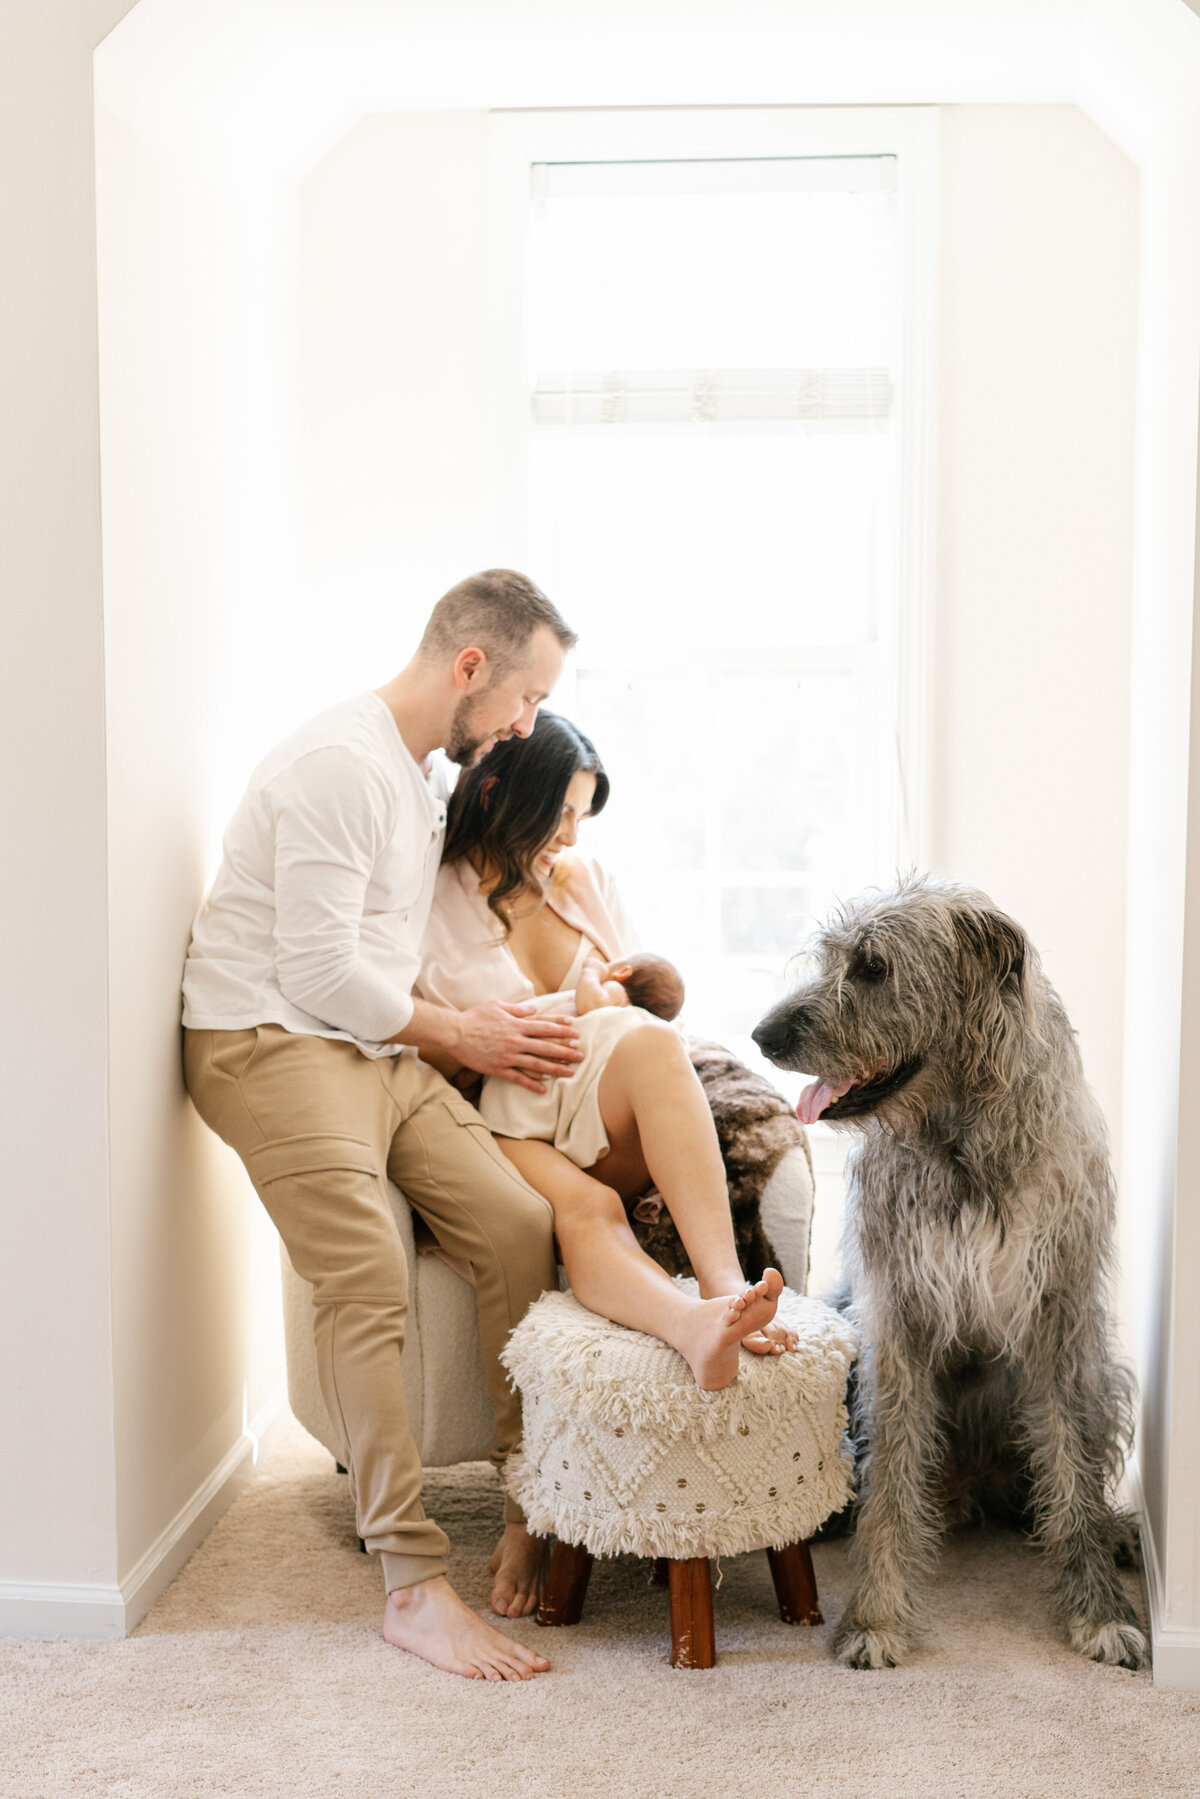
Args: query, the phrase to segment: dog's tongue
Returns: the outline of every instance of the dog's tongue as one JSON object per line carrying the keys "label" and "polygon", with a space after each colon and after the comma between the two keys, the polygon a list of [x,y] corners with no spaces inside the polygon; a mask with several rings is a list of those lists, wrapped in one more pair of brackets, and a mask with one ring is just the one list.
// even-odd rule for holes
{"label": "dog's tongue", "polygon": [[796,1116],[806,1125],[813,1124],[831,1104],[845,1094],[854,1083],[851,1077],[836,1083],[817,1081],[808,1086],[802,1093],[796,1108]]}

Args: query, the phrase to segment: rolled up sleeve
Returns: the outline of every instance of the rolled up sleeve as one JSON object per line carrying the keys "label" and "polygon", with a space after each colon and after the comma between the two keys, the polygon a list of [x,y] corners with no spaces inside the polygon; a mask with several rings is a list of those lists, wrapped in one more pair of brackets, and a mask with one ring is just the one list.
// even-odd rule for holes
{"label": "rolled up sleeve", "polygon": [[385,1043],[410,1021],[414,1008],[410,992],[363,956],[360,938],[368,887],[389,830],[394,828],[394,807],[381,779],[347,748],[329,747],[312,752],[287,769],[271,791],[275,828],[276,972],[282,996],[304,1012],[364,1042]]}

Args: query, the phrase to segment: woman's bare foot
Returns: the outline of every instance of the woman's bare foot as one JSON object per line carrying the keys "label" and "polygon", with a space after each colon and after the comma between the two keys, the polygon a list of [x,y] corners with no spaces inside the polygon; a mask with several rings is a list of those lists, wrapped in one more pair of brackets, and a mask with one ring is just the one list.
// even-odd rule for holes
{"label": "woman's bare foot", "polygon": [[508,1523],[488,1565],[495,1576],[491,1600],[493,1613],[511,1618],[526,1616],[535,1610],[540,1597],[547,1540],[532,1536],[523,1524]]}
{"label": "woman's bare foot", "polygon": [[388,1594],[383,1630],[384,1639],[446,1671],[472,1679],[503,1680],[526,1680],[551,1668],[548,1660],[502,1634],[468,1608],[444,1576],[437,1576]]}
{"label": "woman's bare foot", "polygon": [[684,1341],[677,1344],[691,1368],[699,1386],[705,1390],[717,1390],[732,1383],[737,1377],[739,1347],[746,1338],[762,1332],[774,1317],[783,1284],[782,1277],[776,1269],[767,1269],[760,1281],[729,1298],[716,1298],[700,1301],[693,1310]]}
{"label": "woman's bare foot", "polygon": [[[798,1345],[798,1336],[790,1328],[776,1321],[742,1339],[743,1345],[748,1351],[763,1355],[772,1354],[776,1355],[795,1350]],[[740,1292],[747,1284],[740,1268],[735,1265],[732,1272],[727,1268],[719,1269],[699,1281],[701,1297],[707,1299]]]}

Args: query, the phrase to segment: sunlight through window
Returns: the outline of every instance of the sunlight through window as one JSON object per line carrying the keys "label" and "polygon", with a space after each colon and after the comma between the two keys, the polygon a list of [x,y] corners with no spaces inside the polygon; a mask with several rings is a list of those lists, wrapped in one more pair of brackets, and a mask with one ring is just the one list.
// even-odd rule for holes
{"label": "sunlight through window", "polygon": [[879,644],[893,634],[898,592],[896,395],[902,298],[895,157],[876,155],[534,165],[528,306],[530,415],[529,488],[531,563],[567,608],[582,641],[561,702],[595,740],[613,780],[613,802],[586,842],[618,874],[645,943],[674,957],[688,981],[687,1024],[758,1063],[747,1033],[785,984],[787,961],[836,897],[890,874],[895,840],[894,681]]}

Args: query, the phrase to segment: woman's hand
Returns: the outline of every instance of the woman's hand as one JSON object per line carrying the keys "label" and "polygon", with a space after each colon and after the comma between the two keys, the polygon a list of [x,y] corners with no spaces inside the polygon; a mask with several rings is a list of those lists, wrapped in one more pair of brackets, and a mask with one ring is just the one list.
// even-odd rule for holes
{"label": "woman's hand", "polygon": [[482,1074],[498,1076],[536,1093],[545,1092],[545,1080],[570,1075],[582,1057],[576,1025],[571,1021],[537,1017],[533,1001],[517,1003],[487,1002],[457,1014],[459,1039],[456,1050],[460,1062]]}

